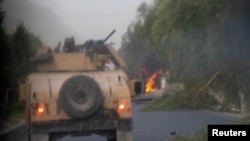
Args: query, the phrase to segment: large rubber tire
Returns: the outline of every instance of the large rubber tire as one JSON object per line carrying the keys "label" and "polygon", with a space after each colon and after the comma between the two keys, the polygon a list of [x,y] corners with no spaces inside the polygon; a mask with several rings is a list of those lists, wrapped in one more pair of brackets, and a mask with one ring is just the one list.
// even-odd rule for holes
{"label": "large rubber tire", "polygon": [[101,90],[97,82],[91,78],[87,76],[84,76],[80,75],[78,76],[74,76],[65,81],[60,89],[59,96],[59,101],[62,107],[66,113],[70,116],[74,118],[86,118],[94,114],[101,106],[103,102],[103,98]]}

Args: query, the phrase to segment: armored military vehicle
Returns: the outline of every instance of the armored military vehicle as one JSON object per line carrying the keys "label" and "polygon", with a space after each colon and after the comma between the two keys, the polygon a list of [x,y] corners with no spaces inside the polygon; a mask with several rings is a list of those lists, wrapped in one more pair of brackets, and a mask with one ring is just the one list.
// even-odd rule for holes
{"label": "armored military vehicle", "polygon": [[[140,93],[138,83],[120,68],[125,67],[125,64],[111,44],[105,44],[106,40],[116,31],[114,30],[103,40],[88,40],[83,44],[75,45],[74,37],[66,38],[62,49],[55,51],[45,47],[39,48],[36,56],[31,59],[31,62],[35,63],[38,71],[30,74],[19,83],[20,98],[26,101],[27,122],[28,136],[28,141],[39,140],[33,138],[37,135],[48,135],[48,141],[54,141],[68,135],[75,136],[85,136],[95,134],[106,137],[108,141],[132,141],[132,112],[131,97],[136,93]],[[106,64],[113,64],[113,68]]]}

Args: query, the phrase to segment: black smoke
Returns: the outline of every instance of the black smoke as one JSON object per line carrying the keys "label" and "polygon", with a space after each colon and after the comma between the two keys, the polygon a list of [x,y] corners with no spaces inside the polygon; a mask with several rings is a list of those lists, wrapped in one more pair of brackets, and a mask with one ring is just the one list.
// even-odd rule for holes
{"label": "black smoke", "polygon": [[[151,76],[157,71],[162,70],[164,73],[164,67],[162,63],[158,60],[154,53],[148,52],[146,53],[141,57],[139,61],[140,67],[140,71],[141,75],[144,80],[145,84],[150,77]],[[161,86],[161,80],[160,82],[161,75],[160,75],[158,76],[157,77],[155,83],[155,88],[160,88]]]}

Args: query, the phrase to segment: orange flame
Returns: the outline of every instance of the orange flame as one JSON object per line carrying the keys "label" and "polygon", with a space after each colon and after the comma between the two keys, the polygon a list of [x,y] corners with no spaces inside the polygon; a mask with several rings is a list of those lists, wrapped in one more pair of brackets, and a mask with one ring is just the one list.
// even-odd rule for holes
{"label": "orange flame", "polygon": [[151,75],[147,81],[145,87],[146,87],[145,90],[147,92],[151,92],[157,90],[156,86],[155,88],[156,79],[159,75],[163,73],[163,71],[164,70],[160,69],[158,70]]}

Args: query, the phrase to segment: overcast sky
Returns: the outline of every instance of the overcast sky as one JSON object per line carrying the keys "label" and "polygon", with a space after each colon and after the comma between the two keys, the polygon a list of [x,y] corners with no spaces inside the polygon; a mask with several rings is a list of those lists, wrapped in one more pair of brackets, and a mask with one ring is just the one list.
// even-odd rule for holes
{"label": "overcast sky", "polygon": [[[117,43],[114,45],[117,50],[120,46],[121,42],[121,36],[125,33],[127,28],[132,21],[136,18],[136,12],[137,8],[142,2],[151,3],[152,0],[26,0],[45,8],[54,12],[58,17],[52,16],[48,14],[39,18],[39,22],[35,26],[31,25],[28,25],[29,29],[37,34],[50,46],[54,46],[58,41],[53,42],[46,38],[46,34],[52,34],[50,29],[43,28],[42,31],[38,30],[39,26],[36,26],[40,23],[41,24],[45,21],[61,21],[73,31],[68,34],[63,34],[66,36],[74,36],[77,43],[82,43],[89,39],[102,39],[106,37],[113,29],[116,29],[116,33],[110,38],[108,42],[112,42]],[[16,11],[18,16],[18,10],[14,9],[19,8],[16,5],[16,8],[6,10],[8,11],[12,11],[14,16]],[[23,21],[28,20],[30,21],[38,19],[26,18],[27,19],[22,19]],[[54,34],[55,40],[58,40],[60,37],[56,38],[57,34]],[[61,36],[60,40],[64,40]],[[34,8],[34,13],[36,12]],[[12,0],[11,1],[16,1]]]}

